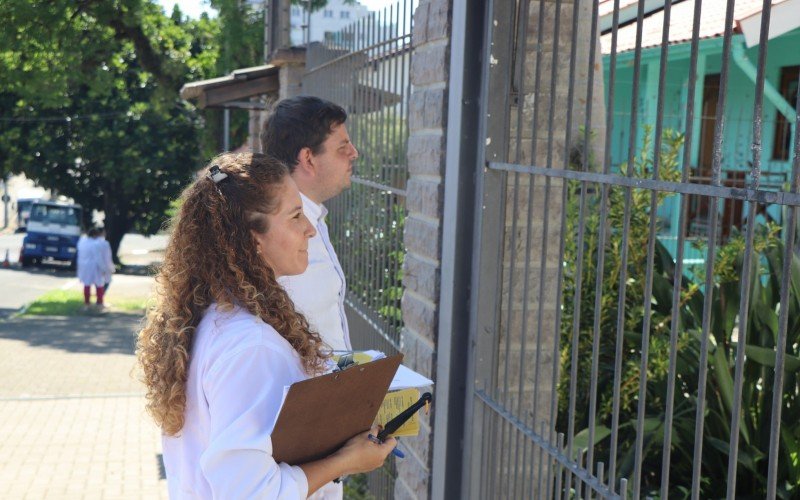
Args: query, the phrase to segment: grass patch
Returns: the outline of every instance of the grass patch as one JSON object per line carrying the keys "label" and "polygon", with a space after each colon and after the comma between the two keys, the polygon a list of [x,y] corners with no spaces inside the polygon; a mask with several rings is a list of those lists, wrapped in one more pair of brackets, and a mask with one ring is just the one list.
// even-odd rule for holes
{"label": "grass patch", "polygon": [[[69,316],[87,314],[81,311],[84,304],[84,300],[82,291],[74,290],[54,290],[44,294],[35,300],[24,313],[28,315]],[[143,298],[141,299],[122,299],[111,302],[110,311],[133,313],[142,313],[146,307],[147,299]]]}

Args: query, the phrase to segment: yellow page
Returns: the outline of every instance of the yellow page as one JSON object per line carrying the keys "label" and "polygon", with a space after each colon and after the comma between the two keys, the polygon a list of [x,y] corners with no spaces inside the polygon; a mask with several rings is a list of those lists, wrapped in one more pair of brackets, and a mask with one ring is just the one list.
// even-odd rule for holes
{"label": "yellow page", "polygon": [[[420,396],[419,390],[415,388],[400,390],[387,393],[376,418],[375,423],[384,426],[391,420],[419,400]],[[419,412],[416,412],[409,420],[394,433],[390,435],[394,437],[415,436],[419,434],[420,427],[419,418]]]}
{"label": "yellow page", "polygon": [[[367,363],[372,361],[373,359],[369,354],[362,352],[356,352],[352,353],[354,364],[358,365]],[[334,354],[332,358],[337,364],[341,356],[340,354]]]}

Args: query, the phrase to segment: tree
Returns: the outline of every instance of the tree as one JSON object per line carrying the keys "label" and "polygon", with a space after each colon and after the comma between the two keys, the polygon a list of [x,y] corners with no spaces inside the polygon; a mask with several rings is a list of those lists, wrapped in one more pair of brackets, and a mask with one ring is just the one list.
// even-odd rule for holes
{"label": "tree", "polygon": [[196,21],[183,20],[178,10],[170,19],[151,0],[56,0],[45,2],[30,0],[8,0],[0,11],[0,48],[0,162],[2,172],[22,172],[46,187],[77,200],[88,211],[95,209],[105,212],[107,233],[115,257],[123,235],[133,229],[150,235],[161,227],[168,205],[202,162],[200,134],[203,118],[177,96],[180,86],[186,82],[211,76],[218,55],[218,23],[206,17]]}

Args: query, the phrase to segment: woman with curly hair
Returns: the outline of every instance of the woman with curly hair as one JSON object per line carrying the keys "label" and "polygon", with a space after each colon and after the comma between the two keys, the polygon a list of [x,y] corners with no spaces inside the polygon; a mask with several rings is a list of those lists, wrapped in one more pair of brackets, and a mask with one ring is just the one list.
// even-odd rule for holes
{"label": "woman with curly hair", "polygon": [[147,388],[147,408],[163,432],[163,455],[171,498],[307,498],[342,498],[342,486],[331,481],[345,474],[365,472],[379,467],[395,445],[394,438],[379,446],[368,439],[366,433],[355,436],[328,458],[296,466],[276,462],[272,456],[270,434],[280,408],[285,386],[323,372],[328,357],[318,333],[310,331],[305,318],[297,312],[276,278],[302,273],[308,265],[308,241],[316,232],[303,214],[300,195],[284,164],[260,154],[223,154],[212,161],[212,167],[183,192],[180,211],[172,222],[172,234],[156,281],[157,302],[148,313],[145,325],[138,335],[137,353]]}

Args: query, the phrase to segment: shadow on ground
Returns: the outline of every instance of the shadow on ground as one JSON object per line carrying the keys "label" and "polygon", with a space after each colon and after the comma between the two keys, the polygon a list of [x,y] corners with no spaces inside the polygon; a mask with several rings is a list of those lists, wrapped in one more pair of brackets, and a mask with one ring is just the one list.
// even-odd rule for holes
{"label": "shadow on ground", "polygon": [[76,353],[111,353],[132,354],[134,350],[136,332],[142,316],[138,314],[108,313],[97,316],[30,316],[9,318],[0,323],[0,338],[23,341],[34,347],[48,347]]}
{"label": "shadow on ground", "polygon": [[[7,318],[13,314],[19,311],[19,309],[11,308],[0,308],[0,320]],[[1,326],[0,329],[2,328]]]}
{"label": "shadow on ground", "polygon": [[161,264],[155,262],[150,264],[144,265],[124,265],[116,271],[116,275],[117,274],[136,276],[155,276],[157,272],[157,266]]}
{"label": "shadow on ground", "polygon": [[65,266],[42,264],[37,266],[32,266],[23,268],[18,265],[13,265],[6,269],[9,271],[38,275],[61,277],[76,277],[76,272]]}

